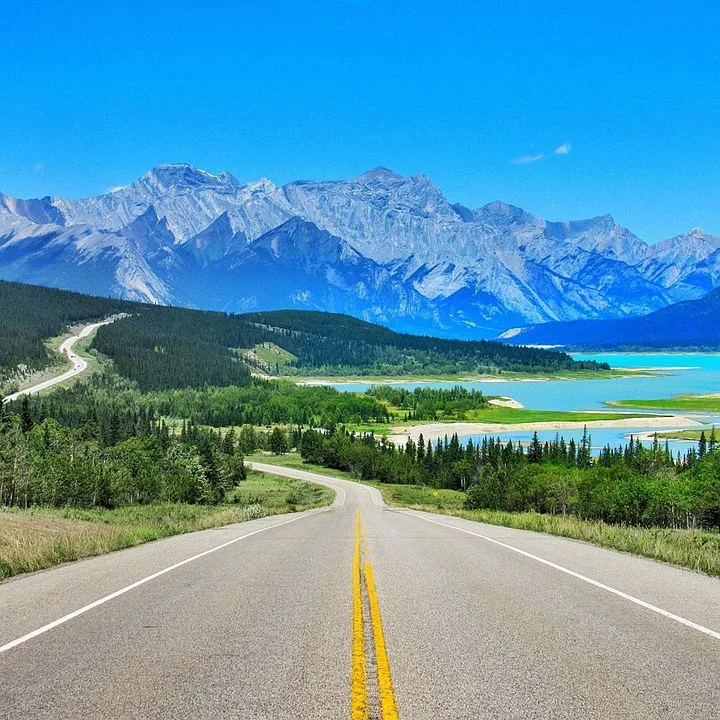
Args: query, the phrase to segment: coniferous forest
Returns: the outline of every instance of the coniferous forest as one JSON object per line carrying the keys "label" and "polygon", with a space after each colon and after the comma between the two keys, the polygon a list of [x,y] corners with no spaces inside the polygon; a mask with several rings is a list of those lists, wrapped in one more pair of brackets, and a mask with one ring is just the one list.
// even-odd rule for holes
{"label": "coniferous forest", "polygon": [[309,462],[355,473],[362,479],[389,483],[412,484],[466,491],[466,508],[570,515],[617,524],[677,528],[717,528],[720,524],[720,452],[713,432],[710,438],[702,437],[697,450],[692,449],[682,457],[674,457],[666,446],[656,441],[648,448],[632,438],[625,447],[605,447],[597,459],[591,456],[591,437],[586,433],[580,443],[566,442],[559,436],[552,442],[540,443],[536,434],[529,446],[487,438],[478,446],[471,441],[463,446],[456,436],[426,443],[421,435],[417,443],[411,441],[399,448],[370,434],[358,435],[339,429],[330,433],[308,430],[302,436],[300,450],[303,458]]}
{"label": "coniferous forest", "polygon": [[142,390],[248,384],[252,349],[264,342],[279,347],[294,359],[288,364],[271,368],[274,374],[367,374],[400,375],[412,373],[507,372],[539,373],[596,371],[608,367],[592,362],[577,362],[563,352],[509,346],[498,342],[449,340],[403,334],[347,316],[316,312],[288,311],[235,315],[98,298],[65,291],[0,281],[0,379],[10,377],[19,364],[38,369],[54,361],[44,342],[76,322],[97,320],[124,312],[128,317],[99,329],[92,346],[112,360],[119,374],[136,382]]}

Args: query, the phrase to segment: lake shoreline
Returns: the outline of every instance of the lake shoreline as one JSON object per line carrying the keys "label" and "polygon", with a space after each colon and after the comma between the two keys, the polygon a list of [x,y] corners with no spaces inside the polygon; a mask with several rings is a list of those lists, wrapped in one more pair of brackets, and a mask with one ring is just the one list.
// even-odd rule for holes
{"label": "lake shoreline", "polygon": [[292,380],[297,386],[318,386],[371,385],[387,385],[447,383],[461,384],[466,383],[506,383],[510,382],[529,383],[542,383],[556,381],[568,382],[572,381],[611,380],[656,377],[662,376],[665,370],[656,372],[654,368],[644,367],[637,368],[622,368],[614,369],[605,373],[593,373],[586,376],[580,375],[544,375],[540,376],[520,375],[469,375],[447,376],[343,376],[334,377],[329,376],[293,378],[293,376],[285,376],[281,379]]}
{"label": "lake shoreline", "polygon": [[456,434],[460,437],[479,435],[494,435],[506,433],[577,430],[587,427],[588,431],[594,429],[605,429],[622,428],[651,430],[657,428],[690,429],[704,425],[693,418],[681,415],[667,415],[647,418],[632,418],[617,420],[596,420],[584,422],[554,421],[511,424],[495,423],[461,422],[430,423],[404,427],[393,427],[387,438],[397,444],[405,444],[408,439],[417,442],[421,433],[425,441],[433,441]]}

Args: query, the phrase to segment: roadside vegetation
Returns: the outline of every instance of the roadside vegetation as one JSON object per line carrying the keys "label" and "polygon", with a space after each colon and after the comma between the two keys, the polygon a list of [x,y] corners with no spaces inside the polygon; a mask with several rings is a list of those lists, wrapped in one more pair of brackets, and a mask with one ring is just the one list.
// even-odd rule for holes
{"label": "roadside vegetation", "polygon": [[22,573],[44,569],[60,563],[84,558],[187,532],[192,532],[282,513],[299,511],[330,504],[335,494],[329,488],[311,483],[249,471],[245,481],[228,493],[222,504],[214,505],[179,503],[152,503],[145,505],[130,505],[113,509],[101,507],[32,507],[27,510],[9,509],[0,510],[0,579]]}
{"label": "roadside vegetation", "polygon": [[387,505],[405,507],[459,517],[482,523],[550,534],[591,543],[606,548],[626,552],[688,568],[714,576],[720,576],[720,535],[716,532],[664,528],[660,527],[637,527],[622,525],[614,525],[599,521],[588,520],[570,515],[551,515],[534,512],[508,512],[485,509],[468,510],[462,504],[466,494],[446,490],[436,491],[426,487],[385,485],[377,484]]}
{"label": "roadside vegetation", "polygon": [[3,281],[0,282],[0,390],[2,395],[15,391],[27,377],[59,364],[57,350],[69,327],[85,321],[99,320],[124,311],[133,303],[86,296],[76,293]]}
{"label": "roadside vegetation", "polygon": [[466,491],[466,508],[576,516],[580,518],[624,525],[668,527],[674,529],[716,529],[720,524],[720,451],[714,437],[679,458],[657,440],[648,448],[635,439],[623,447],[605,447],[598,458],[591,457],[591,436],[586,432],[581,442],[565,441],[559,434],[553,442],[540,443],[536,433],[529,446],[487,438],[480,444],[461,444],[457,436],[426,443],[422,437],[401,447],[369,435],[356,435],[343,430],[330,433],[308,430],[303,433],[299,447],[302,457],[312,463],[348,471],[364,480]]}
{"label": "roadside vegetation", "polygon": [[[548,421],[584,422],[648,416],[640,413],[568,413],[495,406],[482,393],[461,388],[404,390],[386,385],[361,393],[345,393],[326,386],[298,386],[289,379],[265,380],[253,377],[247,354],[249,347],[266,373],[343,372],[360,373],[463,372],[594,373],[606,369],[593,363],[577,364],[562,353],[407,336],[344,316],[289,312],[235,316],[96,299],[98,304],[87,306],[100,317],[119,311],[132,315],[98,330],[96,340],[84,342],[103,371],[71,386],[0,406],[0,546],[4,575],[171,534],[264,514],[328,503],[328,491],[246,473],[244,457],[299,466],[379,484],[389,501],[467,515],[490,522],[535,524],[531,528],[586,539],[715,572],[711,561],[691,562],[692,553],[715,553],[720,514],[720,454],[714,434],[700,435],[697,447],[678,457],[657,440],[648,448],[635,440],[592,457],[589,433],[580,441],[540,443],[536,434],[529,447],[493,439],[462,445],[456,435],[433,443],[420,438],[397,447],[381,435],[397,424],[462,421],[507,424]],[[58,293],[65,309],[51,312],[53,334],[76,318],[82,296],[0,283],[14,310],[0,332],[9,338],[10,364],[24,353],[41,368],[48,358],[41,312]],[[687,402],[720,403],[720,398],[676,398],[674,409],[717,410],[717,404],[688,407]],[[637,549],[654,537],[656,547],[689,545],[684,560],[673,560],[667,550]],[[28,291],[40,309],[24,331],[21,310]]]}

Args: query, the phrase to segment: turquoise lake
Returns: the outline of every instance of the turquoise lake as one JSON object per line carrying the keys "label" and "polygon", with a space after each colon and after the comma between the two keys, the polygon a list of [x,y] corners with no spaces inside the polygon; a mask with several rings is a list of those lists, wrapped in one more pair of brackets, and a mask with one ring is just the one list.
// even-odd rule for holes
{"label": "turquoise lake", "polygon": [[[659,399],[687,393],[720,393],[720,354],[680,353],[664,354],[602,353],[598,354],[572,354],[575,359],[605,361],[615,368],[646,368],[663,373],[650,376],[592,380],[575,380],[467,382],[398,383],[394,386],[410,389],[420,386],[425,387],[447,388],[460,384],[469,389],[478,389],[489,395],[510,396],[528,408],[547,410],[607,410],[606,401],[636,399]],[[648,429],[638,428],[593,429],[592,444],[596,449],[609,443],[614,446],[625,443],[630,435],[646,434]],[[364,392],[372,383],[358,383],[333,384],[338,390]],[[720,425],[720,415],[683,413],[704,422]],[[526,441],[530,439],[531,432],[500,433],[500,438]],[[675,440],[671,444],[674,451],[686,451],[691,444]],[[565,431],[561,433],[568,441],[572,436],[577,441],[582,435],[582,431]],[[555,438],[556,431],[539,432],[542,441]],[[472,436],[474,441],[481,440],[483,436]]]}

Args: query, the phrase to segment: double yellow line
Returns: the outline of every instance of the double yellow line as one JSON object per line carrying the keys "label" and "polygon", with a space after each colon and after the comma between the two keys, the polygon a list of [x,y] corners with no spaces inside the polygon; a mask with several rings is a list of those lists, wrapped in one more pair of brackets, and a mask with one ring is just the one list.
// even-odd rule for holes
{"label": "double yellow line", "polygon": [[[365,650],[365,630],[362,589],[363,568],[361,558],[360,512],[357,508],[355,520],[355,543],[353,565],[353,608],[352,631],[351,696],[351,720],[368,720],[369,716],[367,670],[367,660]],[[366,562],[364,566],[364,574],[367,592],[376,665],[381,715],[382,720],[400,720],[393,686],[392,679],[371,562]]]}

